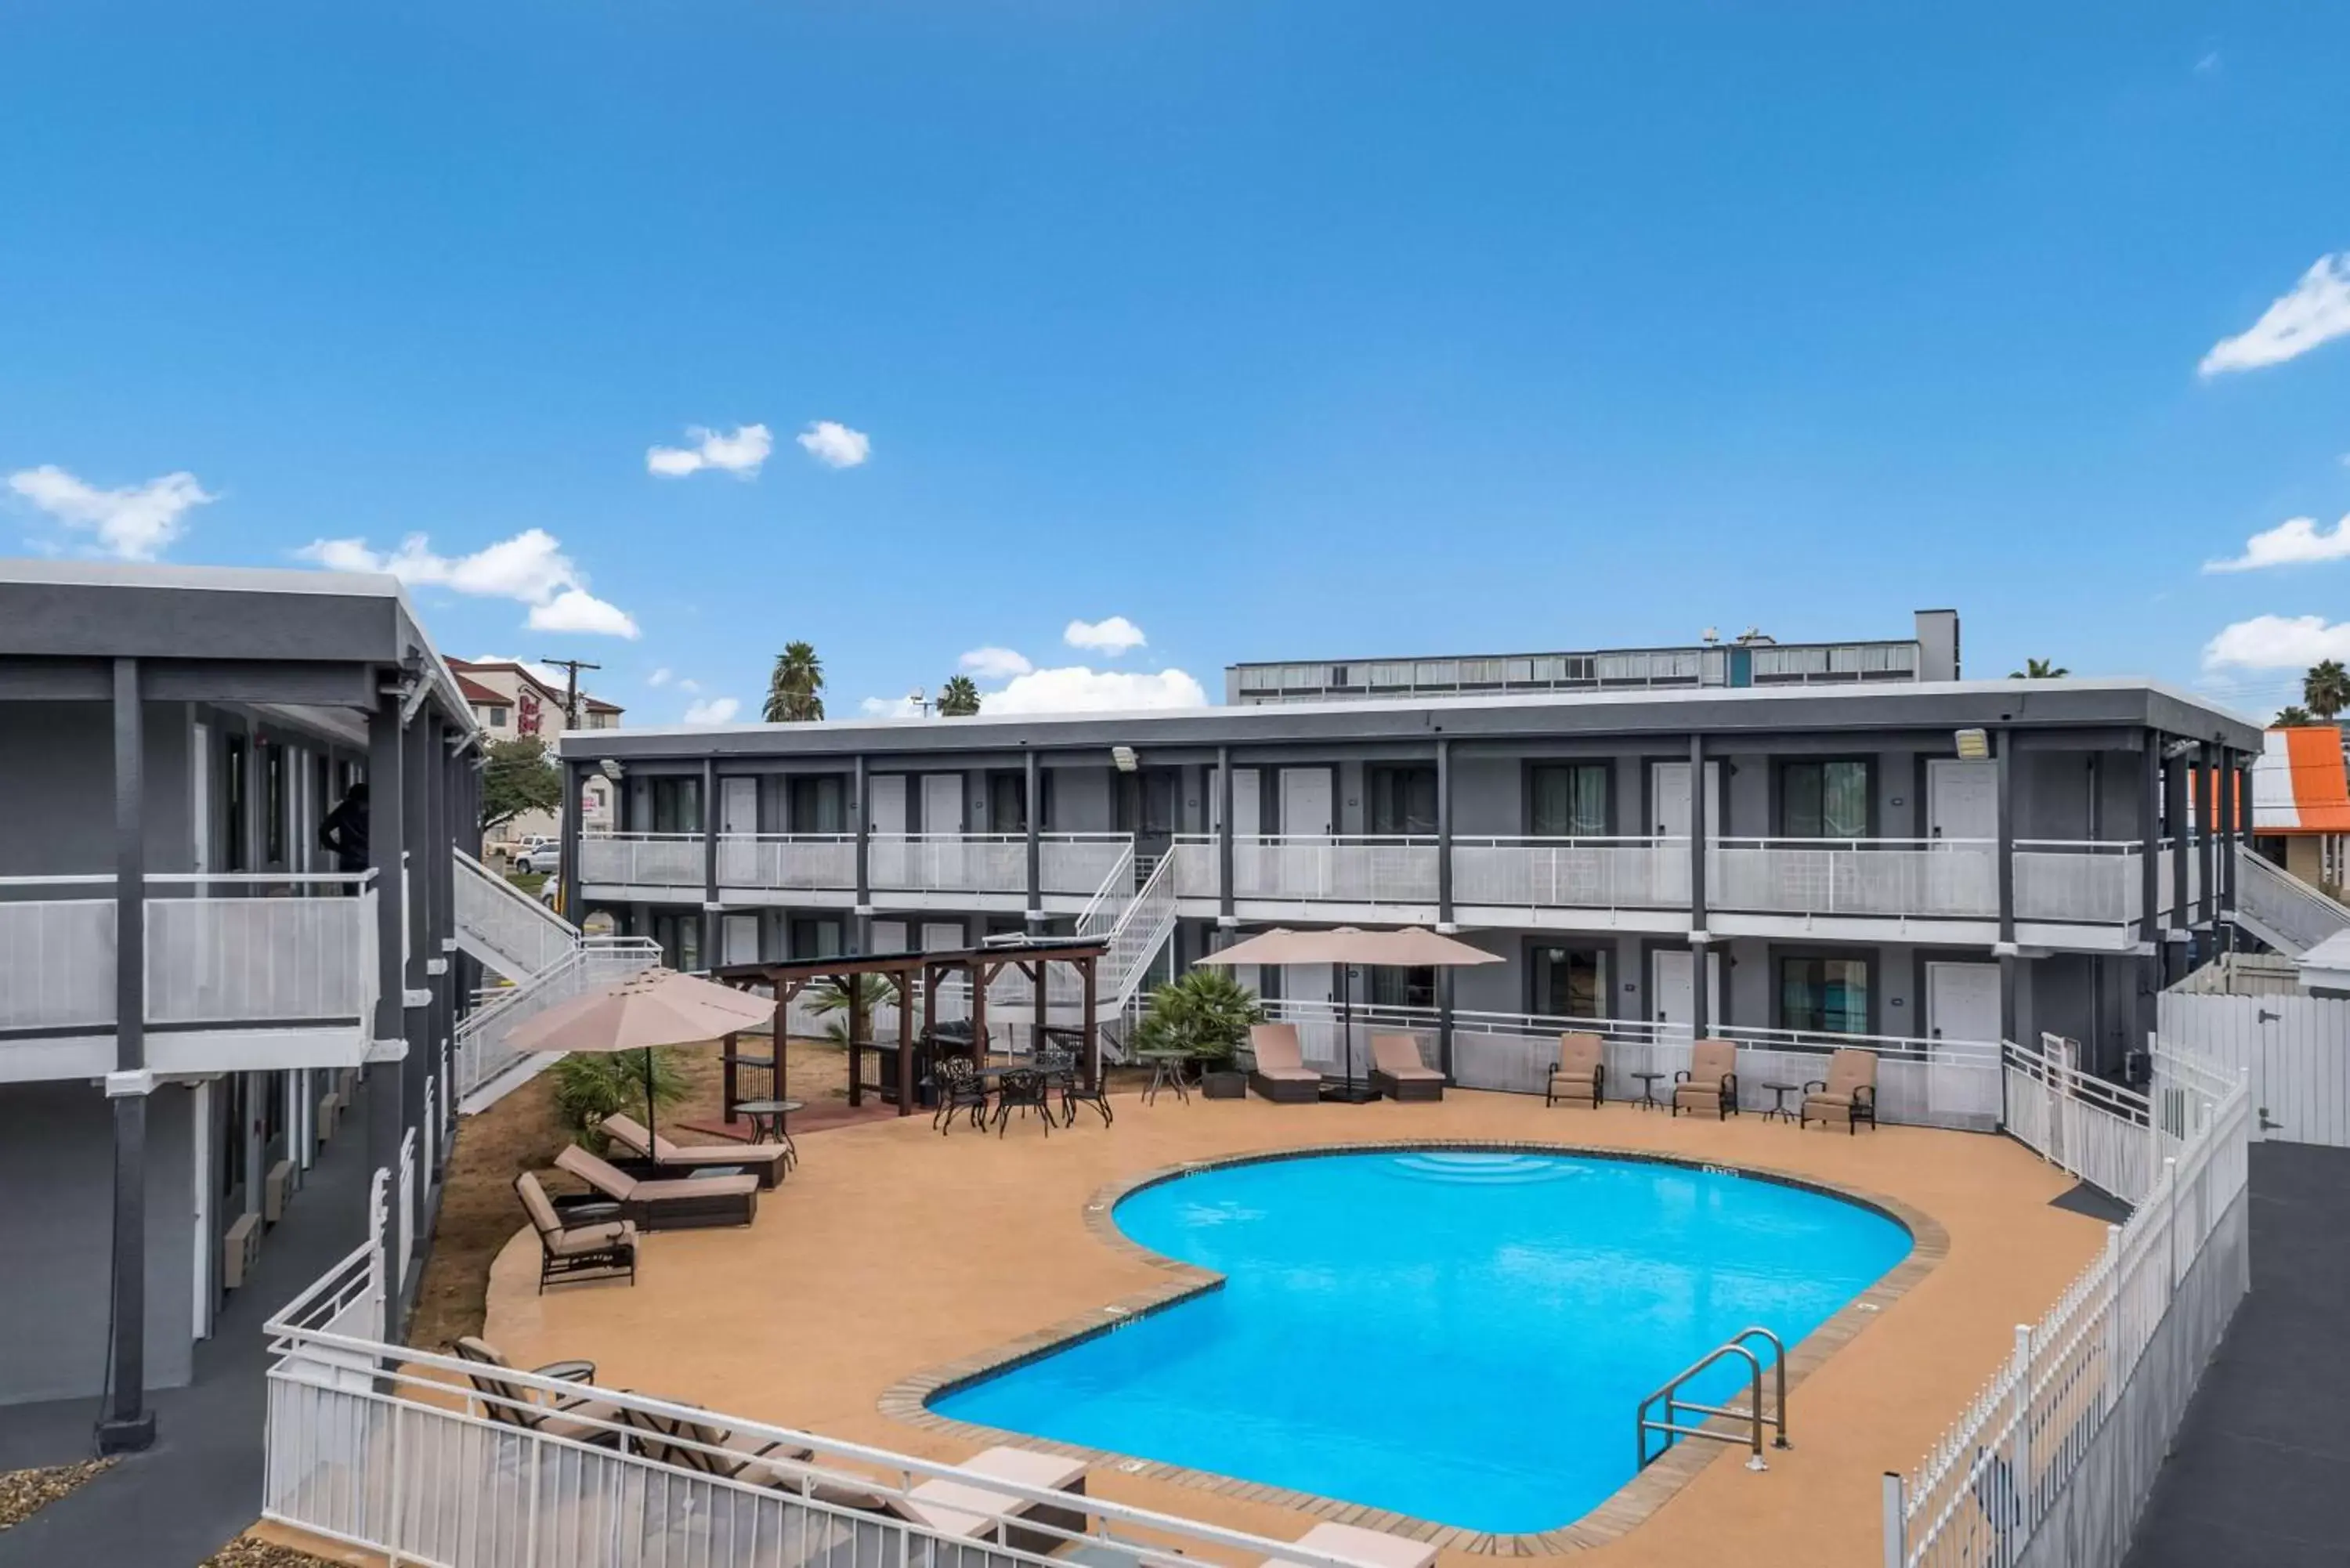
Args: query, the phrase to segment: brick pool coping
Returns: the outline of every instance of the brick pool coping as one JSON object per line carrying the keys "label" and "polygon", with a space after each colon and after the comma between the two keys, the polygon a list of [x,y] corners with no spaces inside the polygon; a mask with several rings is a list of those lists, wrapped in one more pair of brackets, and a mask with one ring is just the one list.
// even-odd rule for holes
{"label": "brick pool coping", "polygon": [[1145,1479],[1169,1481],[1242,1502],[1262,1503],[1470,1553],[1514,1556],[1562,1554],[1614,1542],[1644,1521],[1721,1455],[1692,1441],[1679,1442],[1578,1520],[1533,1533],[1479,1532],[1315,1494],[945,1417],[930,1408],[931,1399],[1017,1368],[1222,1286],[1224,1276],[1142,1247],[1118,1229],[1111,1215],[1118,1201],[1146,1189],[1221,1168],[1338,1154],[1433,1150],[1580,1156],[1728,1172],[1828,1196],[1878,1213],[1904,1228],[1913,1242],[1908,1256],[1785,1352],[1788,1394],[1949,1256],[1949,1233],[1929,1214],[1891,1196],[1770,1167],[1729,1164],[1663,1152],[1530,1139],[1419,1137],[1313,1145],[1180,1162],[1113,1180],[1097,1189],[1085,1205],[1084,1221],[1097,1241],[1169,1276],[1167,1281],[1006,1342],[919,1371],[888,1386],[878,1402],[882,1414],[928,1430],[990,1445],[1008,1439]]}

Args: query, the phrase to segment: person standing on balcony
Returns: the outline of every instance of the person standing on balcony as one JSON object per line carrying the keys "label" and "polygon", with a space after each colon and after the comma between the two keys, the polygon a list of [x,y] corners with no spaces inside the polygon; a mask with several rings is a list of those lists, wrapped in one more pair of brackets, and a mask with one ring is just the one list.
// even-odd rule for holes
{"label": "person standing on balcony", "polygon": [[[335,855],[338,871],[348,874],[363,873],[369,867],[368,785],[364,781],[352,784],[345,795],[322,822],[317,835],[320,846]],[[357,895],[359,887],[353,883],[348,891]]]}

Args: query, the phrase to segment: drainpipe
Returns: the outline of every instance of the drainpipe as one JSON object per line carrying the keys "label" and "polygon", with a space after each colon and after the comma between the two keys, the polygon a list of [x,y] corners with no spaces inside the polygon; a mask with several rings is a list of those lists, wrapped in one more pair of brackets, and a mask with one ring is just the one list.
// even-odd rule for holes
{"label": "drainpipe", "polygon": [[702,968],[712,969],[720,962],[721,908],[717,866],[718,857],[718,825],[717,780],[713,757],[704,757],[701,787],[703,837],[702,943]]}
{"label": "drainpipe", "polygon": [[[1032,747],[1024,756],[1024,810],[1026,895],[1024,921],[1029,936],[1043,936],[1046,922],[1042,906],[1041,848],[1041,784],[1040,756]],[[1044,1012],[1042,998],[1038,998],[1037,1017],[1041,1025]]]}
{"label": "drainpipe", "polygon": [[[1449,934],[1456,932],[1452,857],[1453,805],[1451,738],[1440,737],[1436,742],[1438,870],[1438,931]],[[1440,1069],[1450,1083],[1453,1071],[1453,970],[1447,965],[1436,971]]]}
{"label": "drainpipe", "polygon": [[[369,722],[369,852],[377,913],[378,996],[371,1041],[367,1054],[368,1168],[397,1173],[403,1125],[401,1064],[409,1051],[404,1031],[402,943],[406,917],[400,870],[405,845],[404,822],[400,804],[403,751],[400,694],[396,687],[380,693]],[[393,1205],[383,1245],[390,1259],[399,1256],[400,1230],[410,1222]],[[396,1320],[391,1303],[387,1302],[385,1329],[388,1334]]]}
{"label": "drainpipe", "polygon": [[1998,914],[1998,936],[1993,949],[2000,969],[2001,1028],[2002,1041],[2014,1042],[2018,1033],[2017,984],[2020,958],[2016,937],[2014,883],[2013,730],[2001,729],[1994,732],[1995,759],[1996,864]]}
{"label": "drainpipe", "polygon": [[146,1111],[154,1079],[145,1064],[143,700],[139,662],[120,657],[112,661],[111,716],[116,852],[115,901],[117,1048],[115,1068],[104,1080],[113,1118],[113,1198],[109,1360],[106,1405],[95,1436],[100,1454],[143,1450],[155,1440],[155,1417],[144,1402]]}
{"label": "drainpipe", "polygon": [[1692,732],[1690,741],[1690,909],[1692,963],[1692,1040],[1708,1037],[1711,1026],[1708,992],[1710,932],[1707,928],[1706,850],[1709,836],[1705,779],[1705,745],[1702,732]]}
{"label": "drainpipe", "polygon": [[852,798],[850,803],[855,836],[854,869],[854,951],[860,955],[871,951],[873,907],[869,877],[870,825],[868,805],[869,774],[868,758],[861,753],[853,758]]}

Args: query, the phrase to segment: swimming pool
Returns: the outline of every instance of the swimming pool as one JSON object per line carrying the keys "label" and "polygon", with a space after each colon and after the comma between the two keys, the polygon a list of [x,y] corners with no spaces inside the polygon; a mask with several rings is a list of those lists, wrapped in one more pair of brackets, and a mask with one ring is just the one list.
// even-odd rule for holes
{"label": "swimming pool", "polygon": [[1116,1207],[1116,1224],[1138,1244],[1225,1275],[1224,1286],[931,1399],[941,1416],[1500,1533],[1552,1530],[1579,1518],[1632,1478],[1637,1402],[1739,1329],[1759,1323],[1793,1345],[1908,1254],[1908,1231],[1872,1209],[1775,1181],[1666,1163],[1530,1152],[1430,1149],[1301,1156],[1215,1168],[1138,1189]]}

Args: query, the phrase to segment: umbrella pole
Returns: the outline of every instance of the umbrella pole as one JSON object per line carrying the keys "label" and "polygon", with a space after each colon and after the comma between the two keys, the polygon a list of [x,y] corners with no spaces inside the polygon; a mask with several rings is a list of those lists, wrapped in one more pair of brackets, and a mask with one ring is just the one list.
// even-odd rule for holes
{"label": "umbrella pole", "polygon": [[644,1087],[647,1098],[647,1128],[649,1144],[656,1136],[655,1076],[651,1047],[647,1047],[642,1051]]}

